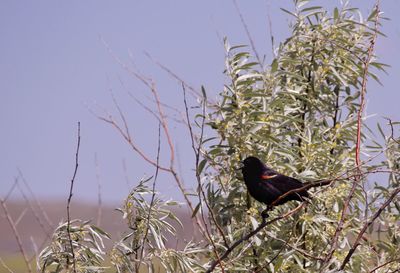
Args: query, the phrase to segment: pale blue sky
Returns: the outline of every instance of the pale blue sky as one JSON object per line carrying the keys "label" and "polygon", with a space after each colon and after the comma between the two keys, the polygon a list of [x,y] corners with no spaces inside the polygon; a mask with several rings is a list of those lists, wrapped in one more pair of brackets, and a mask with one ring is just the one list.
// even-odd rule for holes
{"label": "pale blue sky", "polygon": [[[132,152],[114,129],[97,119],[88,111],[88,107],[95,110],[101,106],[116,114],[109,91],[111,88],[128,118],[132,133],[137,141],[149,155],[156,156],[157,122],[126,95],[128,89],[150,107],[154,107],[144,86],[127,74],[109,53],[99,38],[104,39],[116,55],[124,62],[135,67],[156,81],[162,100],[182,109],[182,96],[180,85],[145,57],[142,51],[146,51],[195,87],[205,86],[210,96],[215,96],[223,87],[224,54],[221,37],[226,35],[232,44],[249,44],[232,1],[227,0],[213,1],[76,1],[0,1],[0,129],[0,195],[4,196],[18,174],[17,168],[21,169],[37,196],[49,198],[66,198],[70,179],[73,172],[77,122],[81,121],[81,136],[80,168],[76,179],[75,198],[93,200],[97,198],[96,170],[94,162],[95,153],[98,158],[103,200],[118,201],[125,197],[128,191],[122,164],[126,160],[128,177],[132,186],[145,174],[152,174],[154,169]],[[391,117],[395,120],[400,120],[399,102],[400,96],[397,87],[400,65],[398,50],[400,46],[400,2],[396,0],[383,0],[381,9],[393,20],[384,22],[383,32],[389,37],[378,39],[377,51],[381,61],[391,65],[388,76],[382,75],[383,87],[371,82],[368,97],[367,113]],[[266,55],[269,63],[271,55],[267,14],[271,16],[273,32],[277,43],[288,36],[288,16],[279,10],[280,5],[291,10],[291,1],[238,1],[259,52]],[[185,131],[181,126],[171,122],[173,132],[185,175],[185,182],[190,186],[192,177],[190,170],[193,157]],[[176,185],[167,176],[161,176],[158,183],[162,192],[167,196],[177,197]],[[364,10],[370,10],[374,1],[359,0],[351,2]],[[331,6],[340,1],[329,1]],[[325,5],[328,1],[318,1]],[[168,151],[164,144],[163,151]]]}

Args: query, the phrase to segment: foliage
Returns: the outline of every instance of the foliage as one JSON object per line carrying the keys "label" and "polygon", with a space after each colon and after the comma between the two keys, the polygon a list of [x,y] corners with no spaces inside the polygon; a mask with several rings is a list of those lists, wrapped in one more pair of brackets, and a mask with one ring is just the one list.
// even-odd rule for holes
{"label": "foliage", "polygon": [[[113,247],[109,255],[117,272],[157,272],[161,269],[167,272],[241,272],[366,272],[377,270],[394,270],[399,267],[400,204],[396,196],[400,186],[399,178],[400,140],[394,136],[394,127],[399,124],[390,121],[389,136],[378,125],[378,130],[384,139],[384,145],[380,145],[376,135],[367,135],[366,130],[361,130],[360,123],[366,128],[362,114],[367,77],[380,82],[374,71],[385,69],[386,65],[378,62],[373,52],[381,15],[377,5],[365,20],[359,11],[345,4],[330,13],[321,7],[306,5],[309,1],[295,0],[295,11],[283,11],[293,17],[290,37],[280,44],[270,65],[259,63],[245,45],[231,46],[225,39],[227,83],[221,93],[217,103],[208,103],[204,89],[200,107],[201,111],[191,122],[187,102],[184,96],[188,127],[196,160],[195,173],[198,184],[196,200],[182,190],[193,219],[205,239],[200,243],[189,242],[179,250],[167,246],[168,238],[177,236],[176,226],[182,224],[170,209],[178,203],[171,201],[163,201],[149,184],[152,178],[144,179],[133,189],[119,210],[129,229]],[[268,223],[262,222],[260,215],[263,205],[254,201],[247,193],[239,169],[240,161],[249,155],[257,156],[274,169],[304,181],[332,179],[332,186],[312,190],[312,200],[304,209],[293,202],[275,208]],[[77,266],[81,273],[99,270],[103,255],[100,246],[105,233],[87,223],[71,227]],[[50,265],[56,270],[71,269],[71,252],[66,235],[66,224],[62,224],[56,231],[51,245],[42,251],[39,261],[40,267],[47,270]],[[167,137],[171,152],[170,167],[160,166],[149,159],[143,158],[172,176],[181,189],[179,177],[174,168],[174,151],[155,86],[134,73],[153,92],[158,108],[160,121]],[[388,183],[376,182],[367,175],[381,172],[388,173]],[[127,131],[123,138],[140,154]],[[102,119],[124,132],[113,119]],[[358,163],[360,149],[365,153],[362,164]],[[255,235],[247,241],[242,238],[253,231]],[[385,160],[378,162],[382,155],[386,156]],[[192,206],[193,199],[198,202],[197,206]],[[118,108],[126,127],[125,119]]]}
{"label": "foliage", "polygon": [[[219,222],[232,242],[239,240],[244,232],[248,232],[256,227],[260,221],[258,210],[263,205],[253,202],[247,193],[237,168],[241,160],[250,155],[255,155],[263,159],[268,165],[281,172],[304,180],[335,179],[333,186],[322,190],[316,190],[312,203],[301,215],[295,215],[282,221],[277,222],[255,236],[251,243],[231,254],[231,263],[224,264],[225,270],[244,270],[250,268],[255,271],[280,272],[303,272],[330,271],[335,272],[339,269],[348,250],[363,225],[380,206],[382,201],[396,186],[394,162],[392,151],[398,151],[398,147],[394,148],[393,143],[381,148],[379,152],[385,151],[389,155],[386,167],[391,173],[391,181],[386,189],[368,184],[366,174],[380,166],[362,166],[364,176],[360,180],[355,167],[357,135],[357,118],[360,107],[360,94],[364,77],[371,77],[378,80],[377,76],[365,68],[366,59],[371,67],[383,69],[384,65],[377,62],[374,56],[368,61],[369,48],[376,32],[378,10],[374,9],[368,20],[363,20],[356,9],[350,8],[346,5],[330,14],[321,7],[303,7],[304,1],[297,1],[296,12],[289,12],[295,19],[292,28],[292,34],[277,50],[275,58],[267,68],[255,61],[244,46],[231,46],[225,41],[227,55],[226,72],[231,81],[220,94],[221,100],[209,115],[209,126],[218,133],[218,142],[210,147],[204,154],[209,163],[210,188],[216,188],[209,201]],[[393,251],[399,247],[397,238],[392,238],[390,244],[384,237],[379,243],[373,241],[375,228],[371,228],[363,244],[353,256],[348,267],[349,272],[367,271],[373,265],[380,264],[396,256]],[[381,213],[382,225],[389,225],[388,234],[393,237],[398,230],[398,210]],[[280,215],[295,203],[276,208],[272,216]],[[344,219],[343,228],[337,228],[343,213],[347,208],[350,214]],[[351,199],[350,192],[353,183],[357,183],[354,195]],[[328,259],[330,251],[335,255]],[[347,199],[349,208],[344,207]],[[223,238],[217,238],[217,245]]]}
{"label": "foliage", "polygon": [[[140,181],[138,185],[133,189],[124,203],[123,208],[119,209],[122,213],[130,230],[127,233],[120,241],[115,244],[111,252],[111,261],[117,270],[117,272],[139,272],[139,270],[146,268],[148,272],[156,272],[155,261],[159,260],[162,268],[167,272],[193,272],[202,267],[195,258],[204,251],[190,241],[182,251],[180,251],[166,247],[167,235],[173,237],[177,235],[175,225],[183,226],[181,222],[169,208],[178,204],[176,201],[162,201],[147,185],[151,178]],[[145,197],[154,194],[152,201],[148,202]]]}
{"label": "foliage", "polygon": [[[50,245],[44,248],[39,255],[38,262],[38,267],[41,272],[73,272],[73,265],[75,262],[76,272],[83,272],[87,273],[94,272],[102,272],[104,268],[101,265],[104,260],[104,254],[105,256],[103,239],[109,238],[108,234],[96,226],[89,224],[89,221],[73,220],[71,223],[69,233],[68,231],[68,223],[62,223],[55,231]],[[71,236],[73,251],[76,259],[73,258],[68,232]]]}

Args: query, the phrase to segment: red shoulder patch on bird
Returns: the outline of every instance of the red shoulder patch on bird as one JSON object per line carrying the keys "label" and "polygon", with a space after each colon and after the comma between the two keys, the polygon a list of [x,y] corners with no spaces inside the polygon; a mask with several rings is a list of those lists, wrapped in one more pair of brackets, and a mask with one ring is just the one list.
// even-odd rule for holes
{"label": "red shoulder patch on bird", "polygon": [[269,179],[273,178],[277,176],[277,174],[273,174],[275,175],[262,175],[261,178],[264,179]]}

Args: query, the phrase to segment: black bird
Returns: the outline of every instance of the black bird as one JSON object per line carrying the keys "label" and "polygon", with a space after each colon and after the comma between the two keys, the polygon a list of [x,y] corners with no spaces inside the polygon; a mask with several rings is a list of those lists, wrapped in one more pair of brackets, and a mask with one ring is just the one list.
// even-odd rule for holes
{"label": "black bird", "polygon": [[[331,181],[326,180],[310,183],[303,183],[296,179],[279,173],[267,167],[262,161],[255,157],[251,156],[242,161],[243,165],[242,170],[244,181],[247,187],[249,194],[258,201],[267,204],[267,211],[272,209],[275,206],[280,205],[292,200],[303,201],[309,197],[307,190],[312,187],[317,187],[327,185],[331,183]],[[268,216],[264,211],[263,215]],[[288,194],[284,196],[287,192]]]}

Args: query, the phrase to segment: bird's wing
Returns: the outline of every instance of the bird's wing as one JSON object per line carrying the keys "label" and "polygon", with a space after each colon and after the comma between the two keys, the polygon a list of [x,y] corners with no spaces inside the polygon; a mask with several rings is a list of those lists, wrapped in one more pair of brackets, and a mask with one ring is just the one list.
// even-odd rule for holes
{"label": "bird's wing", "polygon": [[[298,180],[294,178],[290,177],[277,173],[278,172],[268,170],[264,172],[262,176],[263,182],[263,184],[268,185],[264,187],[267,187],[271,189],[274,188],[275,190],[276,191],[280,193],[279,195],[281,195],[291,190],[301,188],[305,185],[304,184]],[[302,191],[298,193],[301,195],[305,195],[304,191]]]}
{"label": "bird's wing", "polygon": [[281,186],[274,182],[277,179],[282,175],[275,171],[270,169],[264,171],[261,177],[261,180],[260,187],[264,189],[264,191],[267,191],[269,195],[269,199],[272,201],[279,197],[280,196],[285,192],[284,188],[280,187]]}
{"label": "bird's wing", "polygon": [[280,175],[279,173],[271,169],[265,169],[262,174],[261,178],[266,180],[276,177]]}

